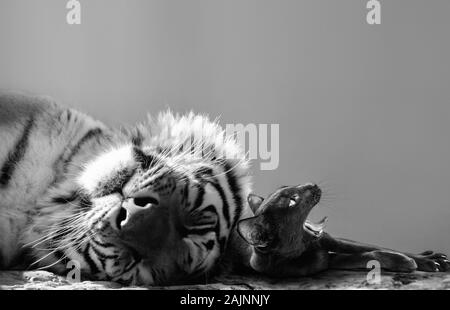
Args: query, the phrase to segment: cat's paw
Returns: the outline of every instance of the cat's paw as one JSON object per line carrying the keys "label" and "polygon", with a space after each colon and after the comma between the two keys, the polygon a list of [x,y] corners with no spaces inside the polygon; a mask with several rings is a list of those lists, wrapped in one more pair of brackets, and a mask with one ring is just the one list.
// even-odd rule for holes
{"label": "cat's paw", "polygon": [[425,252],[412,256],[418,266],[417,271],[436,272],[445,272],[450,271],[450,262],[446,254],[440,253],[436,253],[432,251],[425,251]]}
{"label": "cat's paw", "polygon": [[391,271],[408,273],[417,270],[418,266],[415,262],[415,260],[402,253],[385,250],[378,250],[370,252],[373,256],[373,258],[379,262],[382,268]]}

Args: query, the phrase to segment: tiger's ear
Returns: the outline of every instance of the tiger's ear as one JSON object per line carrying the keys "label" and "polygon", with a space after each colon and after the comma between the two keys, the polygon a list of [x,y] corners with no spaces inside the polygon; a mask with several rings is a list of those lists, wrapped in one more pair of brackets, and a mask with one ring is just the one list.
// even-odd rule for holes
{"label": "tiger's ear", "polygon": [[250,193],[248,196],[247,200],[252,211],[255,213],[256,211],[262,203],[264,199],[264,198],[261,197],[257,195]]}
{"label": "tiger's ear", "polygon": [[238,222],[238,226],[237,229],[240,236],[249,244],[253,246],[262,247],[267,245],[267,240],[263,240],[265,235],[262,229],[259,225],[255,225],[257,221],[257,217],[253,217],[245,219]]}

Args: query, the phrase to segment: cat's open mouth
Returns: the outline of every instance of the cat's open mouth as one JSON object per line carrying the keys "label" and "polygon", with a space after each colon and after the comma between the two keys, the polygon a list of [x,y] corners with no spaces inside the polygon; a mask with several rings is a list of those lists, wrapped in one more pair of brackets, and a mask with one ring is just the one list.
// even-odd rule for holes
{"label": "cat's open mouth", "polygon": [[314,235],[318,237],[322,234],[326,225],[327,219],[327,217],[324,217],[322,220],[317,223],[310,222],[309,220],[306,220],[303,226],[304,230],[306,230]]}
{"label": "cat's open mouth", "polygon": [[307,231],[313,235],[318,237],[322,234],[326,224],[327,216],[317,223],[314,223],[308,220],[308,217],[312,209],[319,203],[321,196],[321,191],[319,187],[315,185],[309,185],[305,186],[298,187],[302,192],[296,192],[290,196],[288,204],[290,208],[298,207],[304,212],[303,216],[305,220],[303,224],[303,230]]}
{"label": "cat's open mouth", "polygon": [[314,223],[307,219],[312,209],[317,205],[320,200],[320,196],[318,199],[316,197],[314,203],[313,203],[304,211],[306,212],[305,217],[305,221],[303,224],[303,229],[308,232],[317,237],[321,236],[323,232],[326,225],[327,219],[327,217],[322,218],[318,223]]}

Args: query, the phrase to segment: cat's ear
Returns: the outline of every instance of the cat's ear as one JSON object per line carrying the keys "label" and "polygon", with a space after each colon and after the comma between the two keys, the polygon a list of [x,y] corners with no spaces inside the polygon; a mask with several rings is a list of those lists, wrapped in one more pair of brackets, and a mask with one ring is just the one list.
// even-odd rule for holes
{"label": "cat's ear", "polygon": [[238,222],[238,226],[237,229],[240,236],[249,244],[253,246],[260,247],[266,247],[268,243],[265,237],[264,239],[265,234],[262,227],[260,225],[256,225],[257,221],[258,221],[257,217],[253,217],[245,219]]}
{"label": "cat's ear", "polygon": [[250,193],[247,198],[247,200],[252,211],[255,213],[256,211],[262,203],[264,199],[264,198],[261,197],[257,195]]}

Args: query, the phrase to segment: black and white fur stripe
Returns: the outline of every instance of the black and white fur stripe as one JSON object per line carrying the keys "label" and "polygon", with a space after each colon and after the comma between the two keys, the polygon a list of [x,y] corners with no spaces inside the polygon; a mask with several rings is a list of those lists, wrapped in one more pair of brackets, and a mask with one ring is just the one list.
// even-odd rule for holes
{"label": "black and white fur stripe", "polygon": [[6,187],[13,176],[14,171],[19,164],[20,166],[20,161],[24,156],[27,150],[29,137],[34,123],[34,118],[31,116],[24,127],[23,131],[21,135],[14,146],[9,152],[5,162],[4,162],[0,171],[0,187]]}

